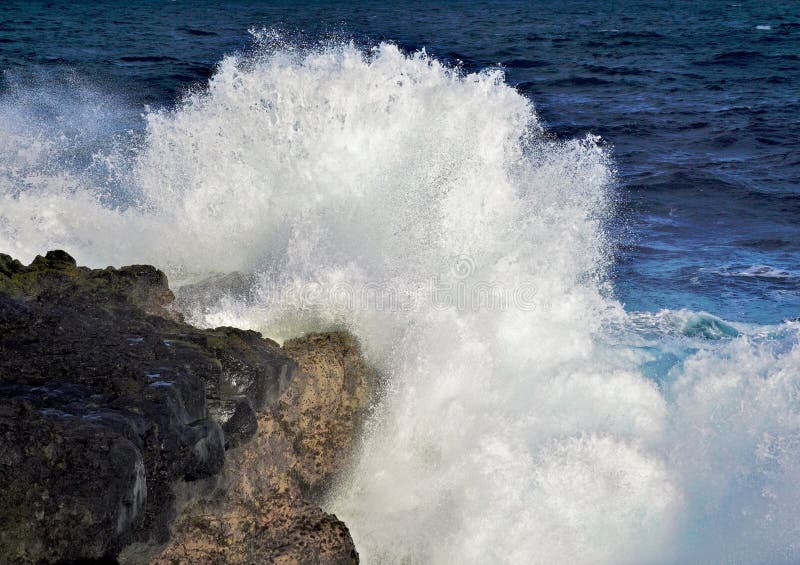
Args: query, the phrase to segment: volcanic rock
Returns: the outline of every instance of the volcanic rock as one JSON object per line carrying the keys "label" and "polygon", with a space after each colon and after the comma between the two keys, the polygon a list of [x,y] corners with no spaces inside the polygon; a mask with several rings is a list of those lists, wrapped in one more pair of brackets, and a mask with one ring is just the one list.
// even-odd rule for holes
{"label": "volcanic rock", "polygon": [[360,356],[356,342],[347,333],[317,334],[289,342],[284,348],[254,332],[227,327],[204,331],[183,323],[163,272],[149,266],[97,269],[82,268],[64,251],[51,251],[28,266],[0,253],[0,485],[0,561],[27,563],[99,559],[138,562],[233,562],[354,563],[359,559],[345,525],[315,505],[345,464],[375,393],[377,377]]}

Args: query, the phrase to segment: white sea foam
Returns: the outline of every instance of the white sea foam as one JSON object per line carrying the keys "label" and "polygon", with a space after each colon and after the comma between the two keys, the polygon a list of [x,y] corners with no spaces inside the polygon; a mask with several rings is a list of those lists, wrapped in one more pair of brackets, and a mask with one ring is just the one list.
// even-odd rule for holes
{"label": "white sea foam", "polygon": [[787,279],[794,278],[798,278],[794,274],[782,269],[775,268],[767,265],[755,265],[742,270],[730,273],[731,276],[735,276],[759,278]]}
{"label": "white sea foam", "polygon": [[[147,113],[146,133],[130,163],[111,150],[94,158],[111,181],[59,164],[59,133],[32,124],[16,101],[2,107],[0,151],[0,248],[27,259],[49,247],[66,247],[85,263],[155,262],[174,278],[240,269],[256,275],[246,297],[231,293],[188,313],[202,325],[235,324],[284,338],[306,330],[346,325],[361,339],[369,356],[387,377],[386,392],[351,468],[326,503],[347,524],[366,563],[458,563],[791,562],[800,558],[797,530],[800,355],[795,324],[755,332],[701,313],[675,312],[631,317],[610,297],[604,274],[608,261],[605,225],[614,173],[596,138],[554,142],[542,132],[530,102],[505,84],[500,70],[465,75],[421,54],[406,55],[386,43],[368,53],[350,45],[326,45],[310,51],[272,45],[253,56],[224,58],[206,90],[188,95],[175,110]],[[643,367],[667,367],[654,379]],[[106,196],[117,190],[122,206]],[[673,360],[658,366],[667,351]]]}

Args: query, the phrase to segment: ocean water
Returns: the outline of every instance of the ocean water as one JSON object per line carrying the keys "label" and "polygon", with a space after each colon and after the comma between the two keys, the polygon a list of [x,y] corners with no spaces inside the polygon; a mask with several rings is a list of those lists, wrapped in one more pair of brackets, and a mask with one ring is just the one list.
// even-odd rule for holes
{"label": "ocean water", "polygon": [[84,265],[150,262],[166,270],[174,287],[233,270],[252,274],[248,288],[224,288],[186,312],[194,324],[251,327],[279,340],[306,331],[345,326],[360,338],[371,361],[382,369],[386,386],[351,466],[325,504],[348,524],[365,563],[794,563],[800,561],[800,190],[800,3],[706,2],[696,6],[649,2],[434,2],[375,6],[368,3],[242,2],[4,2],[0,11],[0,249],[26,261],[51,248],[65,248]]}

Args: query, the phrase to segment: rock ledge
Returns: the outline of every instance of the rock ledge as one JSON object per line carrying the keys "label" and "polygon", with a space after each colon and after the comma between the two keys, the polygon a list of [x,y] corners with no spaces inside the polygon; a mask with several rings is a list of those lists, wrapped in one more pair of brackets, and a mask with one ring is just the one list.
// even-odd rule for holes
{"label": "rock ledge", "polygon": [[376,391],[376,374],[365,362],[354,339],[345,333],[312,334],[286,343],[283,348],[255,332],[224,327],[205,331],[187,325],[172,307],[174,298],[163,272],[149,266],[97,269],[82,268],[64,251],[51,251],[28,266],[0,253],[0,484],[0,556],[4,562],[33,563],[101,559],[105,561],[171,563],[357,563],[359,559],[346,525],[314,504],[343,466]]}

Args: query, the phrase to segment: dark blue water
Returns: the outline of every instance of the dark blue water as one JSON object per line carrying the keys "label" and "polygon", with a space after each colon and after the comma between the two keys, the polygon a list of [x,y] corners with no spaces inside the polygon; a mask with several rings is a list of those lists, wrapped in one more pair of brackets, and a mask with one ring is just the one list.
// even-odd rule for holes
{"label": "dark blue water", "polygon": [[[185,90],[204,84],[222,55],[251,47],[248,29],[274,28],[301,44],[337,37],[368,45],[388,39],[408,50],[424,48],[439,59],[473,70],[499,64],[506,68],[507,81],[532,98],[544,123],[557,137],[568,138],[594,132],[612,148],[619,176],[617,216],[609,227],[618,245],[613,275],[617,294],[630,310],[702,309],[732,320],[771,323],[800,316],[800,2],[745,2],[711,1],[694,4],[657,2],[427,2],[376,6],[371,3],[275,2],[14,2],[0,3],[0,97],[15,97],[33,85],[52,94],[27,101],[44,122],[79,120],[60,111],[59,97],[81,96],[99,90],[131,109],[125,117],[108,115],[108,127],[96,131],[95,145],[120,130],[140,128],[143,105],[171,106]],[[85,147],[64,158],[88,159]],[[97,100],[97,112],[104,112],[103,101]]]}

